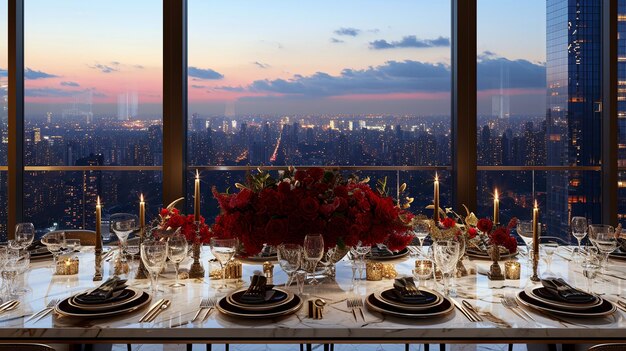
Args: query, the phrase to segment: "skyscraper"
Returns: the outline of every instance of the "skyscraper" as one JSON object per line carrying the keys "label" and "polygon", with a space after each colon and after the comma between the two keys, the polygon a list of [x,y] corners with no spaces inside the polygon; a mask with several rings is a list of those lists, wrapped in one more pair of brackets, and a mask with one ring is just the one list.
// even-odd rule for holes
{"label": "skyscraper", "polygon": [[[601,148],[601,115],[599,105],[601,98],[601,32],[602,2],[594,0],[547,0],[546,54],[547,94],[546,133],[546,165],[551,166],[596,166],[600,164]],[[585,216],[597,224],[600,217],[600,173],[591,171],[549,171],[547,177],[547,188],[545,221],[549,235],[567,238],[569,219],[571,215]]]}

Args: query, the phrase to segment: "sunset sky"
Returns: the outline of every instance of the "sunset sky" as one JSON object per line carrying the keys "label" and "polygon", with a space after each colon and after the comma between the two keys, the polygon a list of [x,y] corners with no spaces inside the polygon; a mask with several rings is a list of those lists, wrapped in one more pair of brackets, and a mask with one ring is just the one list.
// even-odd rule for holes
{"label": "sunset sky", "polygon": [[[403,113],[449,115],[450,5],[448,1],[346,0],[341,1],[233,0],[216,1],[189,0],[189,88],[190,112],[220,115],[228,104],[241,114],[328,113]],[[89,0],[27,0],[25,37],[27,114],[39,114],[49,110],[57,111],[70,104],[76,94],[90,90],[94,93],[94,113],[115,114],[118,94],[138,92],[141,116],[160,116],[162,93],[162,2],[152,0]],[[491,106],[491,95],[500,83],[498,77],[504,66],[510,73],[506,87],[512,96],[511,113],[524,114],[543,113],[545,92],[545,1],[481,0],[479,4],[479,107],[489,113]],[[0,35],[6,39],[6,0],[0,0]],[[0,75],[6,75],[6,41],[0,41]]]}

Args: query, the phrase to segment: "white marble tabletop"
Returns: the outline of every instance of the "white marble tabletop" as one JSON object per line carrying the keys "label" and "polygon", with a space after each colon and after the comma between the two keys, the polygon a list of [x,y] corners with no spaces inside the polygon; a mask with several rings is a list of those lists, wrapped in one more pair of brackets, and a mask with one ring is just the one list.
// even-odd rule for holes
{"label": "white marble tabletop", "polygon": [[[160,282],[163,291],[159,297],[172,299],[172,307],[166,310],[152,323],[137,323],[144,310],[110,319],[88,320],[77,320],[52,314],[38,321],[24,321],[28,317],[13,319],[40,311],[53,298],[63,298],[96,286],[92,280],[94,261],[93,249],[86,248],[80,255],[80,270],[77,276],[54,276],[49,261],[33,262],[31,271],[25,275],[25,284],[31,291],[20,298],[22,302],[18,309],[0,315],[0,341],[25,342],[92,343],[131,342],[142,343],[170,343],[213,342],[242,343],[326,342],[339,343],[373,342],[380,343],[436,342],[455,343],[559,342],[576,343],[606,341],[626,341],[626,312],[619,310],[610,317],[598,319],[557,319],[526,309],[537,322],[525,321],[501,305],[500,298],[506,294],[515,294],[528,284],[529,271],[525,258],[519,258],[523,265],[521,280],[490,281],[483,273],[491,262],[478,260],[465,260],[466,266],[479,272],[456,280],[456,300],[466,299],[484,311],[488,311],[509,323],[511,328],[501,328],[488,321],[473,323],[456,310],[445,317],[433,319],[405,319],[387,316],[364,309],[366,322],[355,322],[352,313],[347,309],[345,300],[356,295],[363,298],[369,294],[392,286],[392,279],[376,282],[364,281],[352,284],[352,271],[347,261],[337,263],[337,275],[334,281],[327,281],[318,287],[306,286],[304,291],[311,295],[303,298],[323,297],[328,303],[322,320],[308,319],[306,305],[295,314],[276,319],[250,320],[229,317],[214,311],[206,321],[174,328],[170,326],[192,319],[202,297],[224,296],[227,292],[217,290],[221,283],[209,280],[185,280],[185,287],[175,289],[169,288],[173,275],[168,273]],[[593,288],[609,300],[626,297],[626,261],[611,260],[610,275],[601,276]],[[581,274],[579,265],[569,259],[569,251],[560,248],[552,264],[553,271],[577,286],[585,286],[585,279]],[[406,258],[388,262],[394,263],[400,275],[410,275],[415,259]],[[256,270],[261,270],[261,263],[244,263],[244,277],[248,277]],[[278,284],[285,281],[285,275],[276,263],[274,270],[274,282]],[[148,280],[130,281],[132,285],[147,288]],[[210,253],[206,248],[201,256],[206,269]],[[106,279],[112,267],[110,263],[104,263]],[[431,280],[426,285],[432,288],[442,288]]]}

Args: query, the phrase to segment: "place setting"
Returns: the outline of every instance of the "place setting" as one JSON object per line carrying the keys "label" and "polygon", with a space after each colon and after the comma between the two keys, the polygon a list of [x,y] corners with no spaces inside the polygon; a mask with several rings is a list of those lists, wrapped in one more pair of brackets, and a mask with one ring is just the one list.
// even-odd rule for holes
{"label": "place setting", "polygon": [[370,253],[366,255],[366,259],[377,261],[381,261],[392,260],[402,258],[410,254],[410,251],[408,247],[402,248],[404,249],[394,251],[389,249],[386,244],[378,244],[371,247]]}

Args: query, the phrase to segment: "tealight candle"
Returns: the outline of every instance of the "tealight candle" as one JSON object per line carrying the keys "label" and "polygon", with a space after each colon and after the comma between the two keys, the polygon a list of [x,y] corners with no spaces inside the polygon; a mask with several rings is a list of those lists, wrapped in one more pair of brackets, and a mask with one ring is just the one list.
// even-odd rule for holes
{"label": "tealight candle", "polygon": [[426,260],[420,259],[415,261],[415,267],[413,271],[416,276],[421,280],[430,279],[432,276],[433,268],[433,262],[429,260]]}
{"label": "tealight candle", "polygon": [[519,262],[515,261],[506,261],[505,264],[505,279],[518,280],[520,279],[521,267]]}
{"label": "tealight candle", "polygon": [[56,265],[56,269],[55,271],[56,275],[73,275],[78,273],[79,267],[79,259],[76,257],[67,256],[63,256],[58,259]]}

